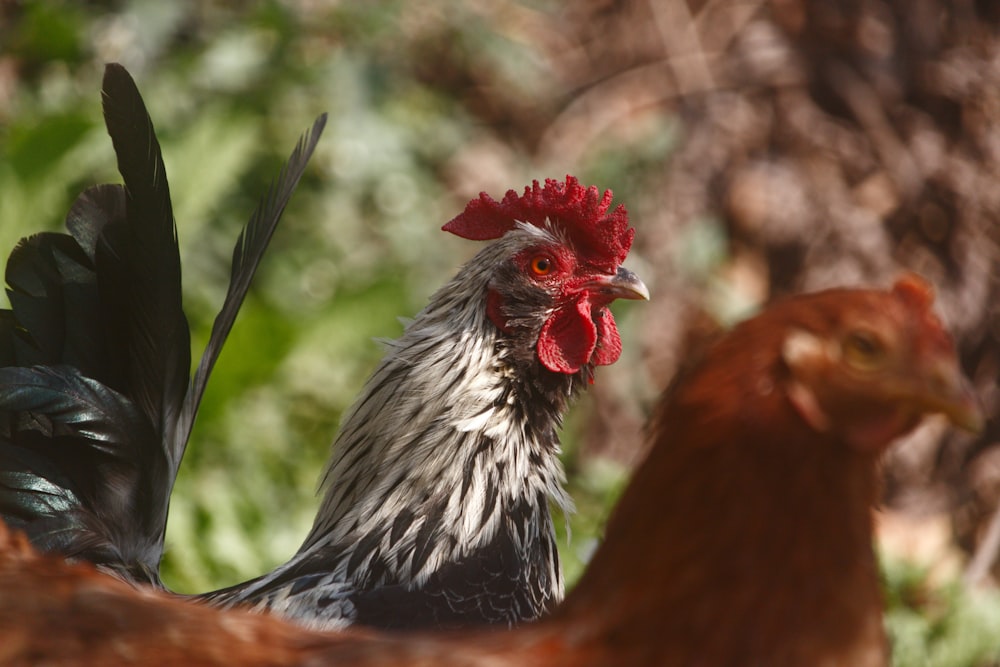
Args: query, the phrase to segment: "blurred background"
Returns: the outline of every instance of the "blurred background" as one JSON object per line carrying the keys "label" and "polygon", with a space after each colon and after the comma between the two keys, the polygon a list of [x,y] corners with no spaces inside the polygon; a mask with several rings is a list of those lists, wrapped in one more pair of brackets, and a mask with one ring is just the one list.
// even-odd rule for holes
{"label": "blurred background", "polygon": [[[887,285],[904,269],[916,270],[937,285],[939,312],[958,337],[961,357],[989,416],[997,413],[1000,355],[1000,7],[987,0],[596,0],[521,3],[504,0],[208,2],[0,0],[0,253],[6,254],[23,234],[60,227],[73,198],[92,183],[120,181],[101,117],[99,89],[104,62],[122,62],[138,82],[160,138],[173,196],[184,269],[185,302],[198,358],[227,285],[232,243],[300,133],[324,110],[332,115],[319,149],[283,220],[209,386],[172,501],[164,576],[179,591],[205,591],[264,573],[293,553],[311,525],[320,473],[341,416],[382,354],[375,338],[391,338],[477,247],[438,230],[482,190],[496,197],[536,179],[571,175],[612,191],[628,208],[638,233],[628,264],[655,294],[650,304],[615,304],[626,352],[616,366],[599,369],[596,384],[572,412],[563,436],[571,492],[579,507],[561,544],[569,581],[576,578],[627,475],[642,453],[641,427],[651,404],[693,344],[784,294],[836,285]],[[885,508],[878,521],[896,666],[1000,665],[1000,601],[995,584],[1000,533],[1000,425],[992,418],[983,435],[960,435],[933,421],[892,450],[886,462]]]}

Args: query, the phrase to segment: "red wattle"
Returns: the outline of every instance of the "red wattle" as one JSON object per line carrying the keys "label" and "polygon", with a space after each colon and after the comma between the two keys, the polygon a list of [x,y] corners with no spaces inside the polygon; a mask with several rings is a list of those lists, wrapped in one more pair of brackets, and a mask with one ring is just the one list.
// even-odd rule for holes
{"label": "red wattle", "polygon": [[[539,359],[544,366],[551,371],[569,374],[576,373],[590,361],[597,345],[598,337],[598,330],[591,317],[591,304],[585,293],[579,297],[575,303],[556,310],[543,326],[538,339],[537,348]],[[618,346],[620,351],[620,340]]]}
{"label": "red wattle", "polygon": [[613,315],[609,309],[603,308],[596,313],[595,321],[597,329],[598,342],[591,361],[596,365],[610,365],[615,363],[620,357],[622,350],[622,342]]}

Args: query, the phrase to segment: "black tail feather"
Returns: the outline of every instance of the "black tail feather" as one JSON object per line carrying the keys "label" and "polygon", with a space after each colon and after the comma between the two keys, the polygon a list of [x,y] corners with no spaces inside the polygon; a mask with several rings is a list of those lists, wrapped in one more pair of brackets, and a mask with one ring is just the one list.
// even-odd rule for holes
{"label": "black tail feather", "polygon": [[103,313],[109,322],[116,322],[115,332],[128,363],[129,393],[157,428],[169,442],[187,389],[190,367],[190,333],[182,307],[180,259],[165,169],[153,126],[138,90],[127,71],[118,64],[106,66],[103,87],[105,121],[115,149],[126,192],[125,221],[119,225],[115,219],[97,235],[96,261],[101,292],[105,299]]}
{"label": "black tail feather", "polygon": [[190,364],[189,330],[181,305],[180,261],[165,170],[153,127],[134,82],[120,65],[107,66],[104,81],[104,115],[125,184],[91,187],[76,200],[65,221],[70,234],[40,234],[22,241],[11,255],[6,272],[12,309],[0,319],[0,356],[9,367],[0,369],[0,514],[27,531],[36,546],[99,563],[134,579],[157,582],[170,490],[180,461],[168,461],[165,447],[186,393]]}
{"label": "black tail feather", "polygon": [[127,224],[126,217],[126,192],[124,186],[107,184],[90,187],[75,200],[66,219],[66,226],[70,233],[93,263],[96,259],[96,247],[100,236],[106,226]]}
{"label": "black tail feather", "polygon": [[64,234],[41,233],[22,240],[12,252],[6,268],[7,292],[20,329],[12,340],[13,358],[18,365],[53,364],[68,363],[106,382],[110,379],[94,374],[105,367],[106,355],[100,330],[97,287],[92,263],[74,239]]}
{"label": "black tail feather", "polygon": [[17,354],[16,349],[18,345],[19,333],[19,326],[11,311],[7,310],[0,310],[0,367],[12,366],[17,364]]}
{"label": "black tail feather", "polygon": [[321,115],[298,146],[243,231],[234,250],[231,285],[196,374],[190,383],[190,334],[181,303],[181,273],[179,253],[166,174],[153,126],[133,80],[119,64],[106,67],[103,89],[105,118],[125,184],[91,187],[76,200],[65,221],[70,234],[42,233],[23,240],[12,253],[5,271],[12,310],[0,310],[0,517],[25,530],[37,547],[94,562],[132,580],[159,584],[158,569],[162,553],[170,492],[207,380],[276,226],[314,150],[327,118]]}
{"label": "black tail feather", "polygon": [[[143,413],[127,398],[69,366],[0,367],[0,414],[5,415],[0,442],[0,513],[14,525],[25,530],[38,548],[59,552],[113,568],[157,572],[161,550],[156,519],[165,515],[166,498],[154,491],[163,485],[168,468],[157,437]],[[136,503],[146,509],[137,512]]]}
{"label": "black tail feather", "polygon": [[239,237],[234,248],[229,288],[221,310],[215,319],[210,337],[191,383],[178,424],[175,438],[168,449],[172,458],[179,461],[182,456],[210,375],[248,290],[252,279],[281,217],[314,151],[327,121],[327,114],[321,114],[314,122],[309,132],[301,137],[278,177],[271,185],[266,196],[261,200]]}

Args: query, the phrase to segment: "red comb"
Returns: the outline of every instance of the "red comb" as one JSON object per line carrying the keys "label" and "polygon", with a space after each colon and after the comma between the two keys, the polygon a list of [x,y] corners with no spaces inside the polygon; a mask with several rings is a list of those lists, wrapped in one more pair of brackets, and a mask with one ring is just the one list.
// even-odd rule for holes
{"label": "red comb", "polygon": [[543,187],[535,180],[520,197],[514,189],[508,191],[502,201],[498,202],[485,193],[467,205],[465,211],[444,225],[442,229],[471,240],[487,240],[499,238],[514,228],[517,222],[529,223],[543,228],[547,220],[560,227],[579,253],[591,263],[612,272],[623,262],[629,251],[634,235],[634,229],[628,227],[628,215],[624,205],[619,205],[608,214],[613,195],[609,189],[601,195],[596,186],[583,187],[575,177],[567,175],[565,183],[547,178]]}

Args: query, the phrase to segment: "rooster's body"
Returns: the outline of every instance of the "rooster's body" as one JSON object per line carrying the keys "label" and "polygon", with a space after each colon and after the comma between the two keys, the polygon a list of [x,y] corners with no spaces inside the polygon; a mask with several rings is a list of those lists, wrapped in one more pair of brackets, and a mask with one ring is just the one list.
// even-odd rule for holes
{"label": "rooster's body", "polygon": [[[347,619],[383,627],[446,626],[479,622],[509,625],[536,618],[562,596],[562,581],[549,502],[568,510],[570,503],[563,490],[557,431],[568,403],[592,376],[591,358],[613,360],[601,346],[617,344],[617,332],[601,330],[595,349],[574,360],[572,349],[565,353],[567,368],[551,371],[540,362],[537,350],[543,329],[564,306],[558,300],[577,298],[540,285],[527,265],[541,256],[570,264],[567,239],[558,228],[520,223],[470,261],[451,282],[440,289],[390,349],[341,427],[327,474],[327,492],[313,529],[299,552],[290,562],[259,579],[209,596],[214,602],[250,602],[326,628]],[[592,326],[590,308],[600,309],[615,296],[638,297],[645,291],[637,279],[610,259],[606,277],[583,277],[599,294],[588,297],[586,319],[568,322],[571,328]],[[552,182],[525,192],[522,202],[583,196],[584,190]],[[487,294],[502,302],[501,311],[524,314],[507,318],[505,332],[490,317]],[[474,208],[450,224],[462,223],[477,214]],[[563,345],[567,336],[554,335],[553,345]],[[596,190],[586,194],[596,205]]]}
{"label": "rooster's body", "polygon": [[[515,623],[536,618],[562,598],[563,587],[549,502],[567,510],[557,432],[569,402],[592,378],[595,365],[614,363],[622,346],[608,305],[617,298],[648,298],[643,282],[622,266],[633,237],[623,206],[609,212],[611,197],[568,177],[565,182],[547,181],[496,201],[484,194],[444,228],[468,239],[493,241],[444,286],[394,343],[341,426],[326,475],[325,496],[309,536],[291,561],[252,581],[200,597],[214,604],[269,610],[315,628],[333,628],[358,623],[391,629]],[[127,187],[104,186],[108,201],[85,193],[68,221],[74,236],[52,235],[80,257],[90,300],[79,300],[73,290],[77,271],[59,273],[66,262],[45,244],[44,262],[23,262],[34,241],[21,245],[8,265],[13,311],[5,314],[12,350],[1,375],[0,414],[9,422],[0,445],[0,513],[43,549],[94,562],[130,580],[157,583],[169,494],[208,373],[240,304],[227,302],[204,360],[188,390],[189,336],[180,303],[180,271],[166,182],[152,129],[136,90],[117,81],[125,70],[108,70],[105,111]],[[234,265],[234,289],[242,297],[264,245],[251,222],[247,243],[260,248],[249,271]],[[82,340],[88,352],[95,334],[75,321],[79,310],[85,325],[109,339],[98,360],[79,360],[74,346]],[[54,335],[42,314],[59,313],[58,340],[70,343],[39,357],[33,349]],[[126,269],[102,260],[105,245]],[[125,365],[126,379],[120,383],[107,371]],[[39,293],[50,308],[44,310],[33,300]],[[144,130],[134,137],[122,127]]]}

